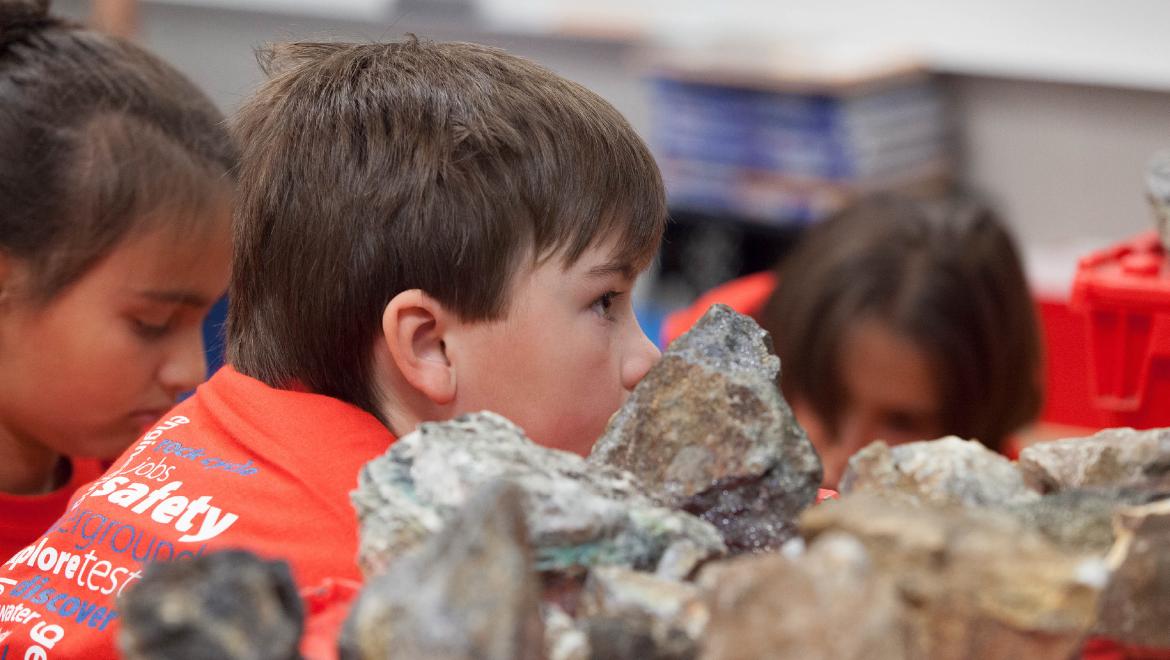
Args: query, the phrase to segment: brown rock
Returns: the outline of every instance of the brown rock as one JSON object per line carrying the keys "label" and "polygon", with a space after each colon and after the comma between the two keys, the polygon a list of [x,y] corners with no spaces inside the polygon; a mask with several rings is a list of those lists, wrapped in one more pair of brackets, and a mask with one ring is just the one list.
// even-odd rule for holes
{"label": "brown rock", "polygon": [[828,533],[817,540],[806,554],[792,559],[779,554],[764,554],[708,564],[701,573],[700,584],[705,588],[711,616],[700,657],[704,660],[757,660],[767,658],[799,658],[803,660],[861,660],[871,658],[894,660],[907,657],[902,607],[890,578],[876,571],[862,543],[847,535]]}
{"label": "brown rock", "polygon": [[732,553],[777,547],[796,533],[795,518],[813,502],[822,477],[819,459],[776,385],[780,364],[772,349],[770,337],[755,322],[722,305],[715,305],[690,331],[671,344],[661,360],[638,385],[630,399],[614,417],[590,457],[590,462],[615,466],[632,472],[661,504],[690,512],[717,526]]}
{"label": "brown rock", "polygon": [[1139,431],[1127,428],[1105,430],[1087,438],[1075,438],[1035,444],[1024,449],[1020,455],[1019,466],[1030,486],[1041,492],[1050,492],[1070,489],[1126,487],[1170,491],[1170,428]]}
{"label": "brown rock", "polygon": [[906,610],[910,658],[1068,658],[1095,621],[1098,594],[1105,584],[1107,571],[1102,560],[1066,553],[1004,511],[908,504],[856,493],[830,505],[815,507],[802,516],[801,525],[806,537],[813,540],[828,532],[843,532],[855,536],[865,545],[879,572],[891,576]]}

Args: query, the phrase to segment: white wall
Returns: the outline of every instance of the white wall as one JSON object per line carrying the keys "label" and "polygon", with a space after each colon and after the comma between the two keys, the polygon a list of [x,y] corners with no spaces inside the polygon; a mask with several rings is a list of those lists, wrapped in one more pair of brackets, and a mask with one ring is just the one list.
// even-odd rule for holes
{"label": "white wall", "polygon": [[[335,13],[329,1],[287,0],[169,0],[144,3],[144,42],[187,73],[229,111],[262,79],[251,51],[266,42],[302,38],[387,39],[411,31],[437,39],[466,39],[495,44],[535,59],[592,88],[615,104],[644,135],[648,133],[647,101],[636,64],[639,47],[649,40],[683,41],[738,31],[813,39],[822,36],[838,44],[875,39],[917,48],[943,70],[960,73],[947,78],[954,97],[963,152],[963,176],[998,199],[1022,240],[1031,247],[1071,241],[1089,235],[1116,241],[1150,225],[1141,192],[1142,167],[1154,149],[1170,147],[1170,40],[1162,36],[1170,22],[1170,2],[1158,0],[949,0],[945,4],[903,0],[822,0],[818,2],[771,2],[767,0],[591,0],[490,0],[495,10],[486,21],[428,19],[417,14],[390,19],[390,4],[375,0],[340,0]],[[57,0],[57,10],[78,15],[87,10],[83,0]],[[206,4],[266,6],[281,10],[241,11]]]}

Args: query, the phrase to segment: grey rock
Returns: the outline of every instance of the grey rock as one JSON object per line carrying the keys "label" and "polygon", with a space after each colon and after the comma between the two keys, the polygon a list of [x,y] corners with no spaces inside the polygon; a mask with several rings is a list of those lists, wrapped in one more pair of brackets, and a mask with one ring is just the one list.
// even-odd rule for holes
{"label": "grey rock", "polygon": [[481,487],[499,478],[518,485],[523,495],[525,516],[538,571],[565,571],[603,565],[621,565],[653,571],[667,548],[686,540],[708,558],[726,552],[717,529],[693,516],[656,505],[640,488],[631,474],[610,467],[588,465],[580,456],[542,447],[527,439],[519,428],[499,415],[484,412],[465,416],[446,422],[421,424],[418,430],[398,440],[386,454],[368,463],[360,473],[358,489],[351,495],[360,521],[359,563],[367,575],[377,575],[395,559],[438,530]]}
{"label": "grey rock", "polygon": [[539,581],[533,569],[523,510],[523,493],[509,483],[494,483],[475,493],[466,507],[442,531],[413,552],[399,559],[383,574],[370,581],[362,591],[347,620],[341,644],[341,658],[357,660],[407,659],[496,660],[543,658],[544,634],[540,614]]}
{"label": "grey rock", "polygon": [[633,473],[661,504],[693,513],[717,526],[733,553],[775,548],[796,534],[795,518],[814,501],[822,476],[821,462],[776,385],[780,366],[769,337],[755,322],[723,305],[714,305],[690,331],[672,343],[659,362],[637,386],[627,403],[618,411],[589,455],[592,464],[615,466]]}
{"label": "grey rock", "polygon": [[660,636],[662,630],[653,618],[646,614],[632,613],[621,616],[607,615],[585,619],[581,625],[587,633],[591,650],[591,660],[690,660],[696,657],[697,650],[693,640],[680,631],[672,629],[665,631],[665,636]]}
{"label": "grey rock", "polygon": [[825,533],[807,551],[792,558],[781,554],[762,554],[709,563],[703,569],[699,579],[712,612],[701,655],[702,660],[756,660],[762,658],[798,658],[810,660],[863,660],[871,658],[894,660],[908,657],[905,636],[904,610],[891,578],[876,570],[863,544],[847,534]]}
{"label": "grey rock", "polygon": [[1023,523],[1025,527],[1036,531],[1061,548],[1088,555],[1104,556],[1115,543],[1113,518],[1119,508],[1144,504],[1170,495],[1141,490],[1127,489],[1092,489],[1059,491],[1047,494],[1035,500],[1009,505],[1003,508]]}
{"label": "grey rock", "polygon": [[904,496],[927,503],[941,505],[952,504],[970,506],[1007,505],[1039,500],[1039,495],[1027,486],[1015,464],[976,441],[951,436],[935,440],[902,444],[891,448],[882,442],[871,443],[851,458],[840,484],[840,493],[865,492]]}
{"label": "grey rock", "polygon": [[1106,429],[1087,438],[1075,438],[1035,444],[1024,449],[1020,455],[1019,466],[1029,484],[1041,492],[1090,488],[1142,488],[1156,490],[1170,490],[1170,429],[1156,429],[1140,432],[1128,428]]}
{"label": "grey rock", "polygon": [[1117,514],[1116,521],[1118,539],[1108,558],[1112,573],[1101,602],[1099,632],[1105,636],[1137,647],[1170,648],[1170,554],[1170,499],[1149,504],[1121,509]]}
{"label": "grey rock", "polygon": [[589,660],[592,656],[587,634],[577,627],[573,619],[558,606],[545,604],[542,611],[545,629],[545,655],[547,660]]}
{"label": "grey rock", "polygon": [[142,579],[120,599],[121,622],[118,644],[122,657],[131,660],[201,660],[205,659],[252,660],[286,660],[300,658],[298,647],[303,630],[303,607],[287,564],[282,561],[266,561],[245,550],[226,550],[195,558],[148,565]]}
{"label": "grey rock", "polygon": [[624,616],[647,617],[651,620],[656,640],[673,638],[675,632],[681,632],[693,641],[700,640],[707,623],[709,613],[698,588],[694,584],[664,579],[656,576],[619,567],[598,567],[590,572],[581,597],[578,615],[585,618],[610,616],[620,618]]}
{"label": "grey rock", "polygon": [[909,503],[865,494],[853,494],[829,505],[811,508],[801,519],[802,532],[812,541],[829,532],[843,532],[861,540],[879,572],[891,576],[907,613],[906,624],[909,656],[915,658],[1069,658],[1095,623],[1099,596],[1109,573],[1103,560],[1071,553],[1057,547],[1003,510]]}

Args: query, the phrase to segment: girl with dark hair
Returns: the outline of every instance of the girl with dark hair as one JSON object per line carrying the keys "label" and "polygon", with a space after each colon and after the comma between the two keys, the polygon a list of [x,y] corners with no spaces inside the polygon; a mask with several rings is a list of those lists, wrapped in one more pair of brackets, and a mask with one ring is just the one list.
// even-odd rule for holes
{"label": "girl with dark hair", "polygon": [[113,459],[173,404],[177,396],[205,378],[200,322],[227,285],[230,256],[229,237],[235,151],[222,117],[207,98],[178,72],[135,45],[47,15],[47,1],[0,0],[0,511],[0,556],[9,556],[43,532],[61,514],[74,488],[101,475],[100,461]]}
{"label": "girl with dark hair", "polygon": [[977,439],[996,451],[1010,453],[1009,437],[1037,415],[1041,402],[1040,341],[1034,309],[1016,246],[1000,220],[985,207],[963,199],[929,202],[886,195],[864,199],[834,217],[813,226],[774,273],[757,273],[714,290],[666,324],[671,337],[680,333],[695,314],[720,301],[755,317],[772,335],[781,363],[781,388],[824,463],[824,486],[834,489],[851,455],[876,439],[892,444],[951,435]]}
{"label": "girl with dark hair", "polygon": [[886,197],[869,200],[814,228],[782,268],[783,283],[762,310],[762,325],[772,333],[782,362],[781,387],[821,455],[827,483],[835,484],[851,455],[876,439],[892,444],[955,435],[979,440],[992,449],[1004,452],[1010,435],[1035,417],[1041,404],[1040,342],[1035,313],[1016,247],[1000,221],[987,208],[964,200],[929,203]]}

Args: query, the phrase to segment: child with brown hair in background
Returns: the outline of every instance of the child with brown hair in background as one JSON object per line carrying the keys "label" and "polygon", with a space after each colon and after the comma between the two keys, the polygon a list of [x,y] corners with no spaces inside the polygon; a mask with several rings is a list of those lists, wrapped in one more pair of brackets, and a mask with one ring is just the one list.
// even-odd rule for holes
{"label": "child with brown hair in background", "polygon": [[38,537],[61,514],[74,490],[104,472],[99,462],[112,460],[174,404],[179,394],[195,387],[205,376],[201,322],[228,282],[234,148],[219,112],[189,81],[156,57],[127,42],[46,15],[47,2],[0,0],[0,511],[0,555],[5,559]]}
{"label": "child with brown hair in background", "polygon": [[962,199],[926,202],[890,195],[868,197],[811,228],[775,272],[752,275],[709,292],[669,322],[668,331],[678,335],[691,317],[719,301],[755,316],[772,335],[781,363],[781,388],[822,459],[825,487],[834,489],[851,456],[875,439],[894,444],[951,435],[977,439],[996,451],[1012,454],[1011,435],[1035,417],[1041,404],[1040,342],[1036,316],[1016,245],[1000,220],[987,207]]}
{"label": "child with brown hair in background", "polygon": [[235,123],[241,143],[228,335],[229,363],[130,449],[105,476],[75,498],[66,517],[0,568],[0,604],[31,617],[7,639],[11,647],[78,657],[113,657],[118,618],[116,597],[140,578],[142,564],[233,547],[287,560],[299,585],[311,587],[333,579],[359,580],[356,517],[348,499],[361,467],[421,423],[487,409],[510,417],[537,443],[585,454],[632,389],[660,356],[634,318],[629,291],[657,251],[667,216],[660,174],[647,147],[615,109],[598,96],[530,62],[481,45],[410,40],[385,44],[305,43],[278,47],[266,63],[272,78],[242,108]]}

